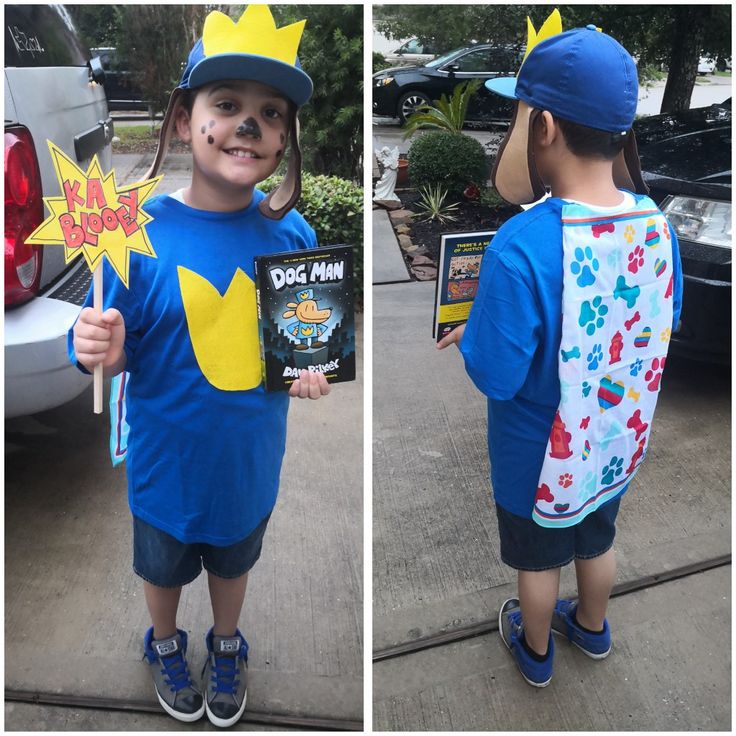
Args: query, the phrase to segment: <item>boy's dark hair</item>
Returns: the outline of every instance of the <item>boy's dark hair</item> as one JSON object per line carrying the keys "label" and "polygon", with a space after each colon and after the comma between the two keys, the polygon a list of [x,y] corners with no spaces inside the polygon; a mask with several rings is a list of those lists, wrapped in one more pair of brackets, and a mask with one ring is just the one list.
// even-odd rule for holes
{"label": "boy's dark hair", "polygon": [[560,128],[566,143],[571,152],[577,156],[596,159],[613,160],[623,148],[629,133],[624,134],[612,133],[571,122],[553,115],[554,119]]}

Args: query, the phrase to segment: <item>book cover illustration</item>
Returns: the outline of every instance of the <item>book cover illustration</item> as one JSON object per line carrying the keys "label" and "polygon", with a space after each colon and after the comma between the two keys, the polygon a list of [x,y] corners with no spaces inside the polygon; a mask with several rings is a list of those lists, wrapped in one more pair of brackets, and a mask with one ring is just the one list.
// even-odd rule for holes
{"label": "book cover illustration", "polygon": [[438,342],[452,330],[467,321],[472,303],[477,293],[482,257],[496,231],[469,233],[457,233],[442,235],[438,261],[438,275],[435,296],[433,335]]}
{"label": "book cover illustration", "polygon": [[331,246],[257,257],[255,261],[259,324],[264,382],[267,390],[287,390],[303,369],[322,372],[330,383],[355,380],[355,352],[353,254],[351,246]]}

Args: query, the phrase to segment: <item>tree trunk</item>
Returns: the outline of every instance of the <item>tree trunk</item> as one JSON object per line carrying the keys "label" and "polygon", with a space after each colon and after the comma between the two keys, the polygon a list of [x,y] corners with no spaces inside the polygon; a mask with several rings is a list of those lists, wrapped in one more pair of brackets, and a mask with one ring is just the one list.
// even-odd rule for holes
{"label": "tree trunk", "polygon": [[676,112],[689,109],[693,89],[697,74],[697,67],[703,44],[705,28],[709,19],[711,9],[706,6],[694,6],[676,5],[672,8],[674,23],[672,48],[669,63],[669,69],[660,112]]}

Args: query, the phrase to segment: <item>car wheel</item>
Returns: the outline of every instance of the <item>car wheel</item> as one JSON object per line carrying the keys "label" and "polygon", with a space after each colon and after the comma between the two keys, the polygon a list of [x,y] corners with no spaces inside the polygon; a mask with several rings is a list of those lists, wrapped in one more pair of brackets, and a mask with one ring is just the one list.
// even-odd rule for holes
{"label": "car wheel", "polygon": [[416,91],[410,91],[401,96],[398,103],[397,115],[402,125],[405,124],[407,117],[416,111],[417,107],[423,105],[430,104],[429,98],[423,93]]}

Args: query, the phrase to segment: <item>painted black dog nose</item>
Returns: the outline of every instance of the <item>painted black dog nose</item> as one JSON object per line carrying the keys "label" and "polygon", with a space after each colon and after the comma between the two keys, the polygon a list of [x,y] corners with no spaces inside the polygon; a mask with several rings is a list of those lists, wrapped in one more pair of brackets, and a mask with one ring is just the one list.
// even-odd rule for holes
{"label": "painted black dog nose", "polygon": [[261,130],[257,122],[254,118],[250,117],[240,124],[236,130],[236,136],[249,136],[254,138],[260,140],[262,136]]}

